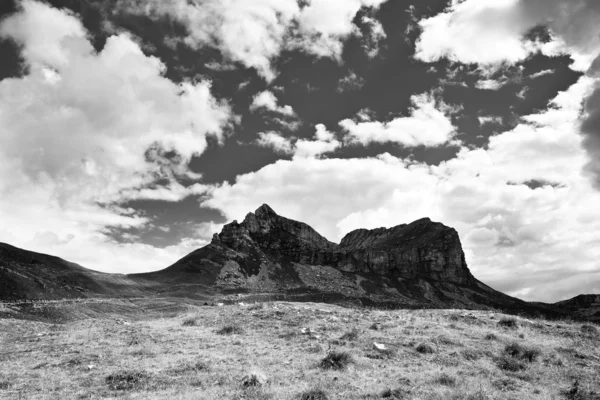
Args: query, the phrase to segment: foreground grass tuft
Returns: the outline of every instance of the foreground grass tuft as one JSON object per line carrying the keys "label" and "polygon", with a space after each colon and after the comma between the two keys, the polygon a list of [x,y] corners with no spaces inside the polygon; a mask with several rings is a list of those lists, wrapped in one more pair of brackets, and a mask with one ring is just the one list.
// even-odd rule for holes
{"label": "foreground grass tuft", "polygon": [[325,392],[323,390],[319,389],[311,389],[300,394],[299,399],[300,400],[328,400],[329,398]]}
{"label": "foreground grass tuft", "polygon": [[597,328],[595,326],[591,325],[582,325],[581,328],[581,332],[586,335],[593,336],[598,336],[599,333]]}
{"label": "foreground grass tuft", "polygon": [[600,399],[600,393],[592,391],[587,388],[582,388],[577,380],[573,382],[571,387],[563,392],[564,397],[568,400],[596,400]]}
{"label": "foreground grass tuft", "polygon": [[357,340],[359,336],[359,331],[355,328],[350,331],[347,332],[340,337],[340,340],[344,340],[353,341]]}
{"label": "foreground grass tuft", "polygon": [[456,378],[446,373],[441,373],[435,380],[434,382],[440,384],[440,385],[449,386],[451,387],[456,386]]}
{"label": "foreground grass tuft", "polygon": [[240,326],[236,325],[227,325],[216,331],[217,334],[224,335],[242,334],[245,331]]}
{"label": "foreground grass tuft", "polygon": [[182,323],[182,326],[196,326],[198,322],[198,319],[195,317],[188,317],[190,318],[186,318]]}
{"label": "foreground grass tuft", "polygon": [[346,369],[349,364],[353,362],[353,359],[350,353],[343,351],[332,351],[326,355],[326,357],[322,359],[320,363],[320,367],[324,369],[342,370]]}
{"label": "foreground grass tuft", "polygon": [[503,317],[498,321],[498,325],[502,327],[511,328],[516,329],[514,328],[518,328],[518,324],[517,320],[513,317]]}
{"label": "foreground grass tuft", "polygon": [[146,373],[139,371],[123,370],[114,373],[106,377],[105,381],[108,386],[111,390],[117,390],[121,391],[138,389],[144,383],[148,380],[148,376]]}
{"label": "foreground grass tuft", "polygon": [[419,343],[416,347],[416,351],[422,354],[431,354],[435,352],[435,348],[431,343],[423,342],[424,343]]}
{"label": "foreground grass tuft", "polygon": [[516,342],[514,342],[509,344],[505,346],[504,352],[511,357],[527,361],[532,362],[536,361],[538,357],[541,353],[540,349],[536,347],[526,346]]}

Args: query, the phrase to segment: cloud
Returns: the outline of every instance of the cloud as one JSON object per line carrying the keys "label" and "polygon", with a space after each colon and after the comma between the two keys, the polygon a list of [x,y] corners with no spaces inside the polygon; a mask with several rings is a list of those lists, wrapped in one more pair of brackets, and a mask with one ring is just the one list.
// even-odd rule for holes
{"label": "cloud", "polygon": [[410,109],[410,116],[397,118],[385,123],[377,121],[364,120],[365,116],[363,114],[359,123],[349,119],[342,120],[338,123],[347,133],[345,139],[350,143],[359,143],[365,145],[373,142],[380,143],[397,143],[408,147],[421,146],[438,146],[448,142],[453,137],[455,129],[447,115],[437,107],[435,98],[430,94],[412,95],[411,100],[414,107]]}
{"label": "cloud", "polygon": [[[591,285],[581,284],[598,272],[597,261],[600,254],[600,212],[597,206],[600,195],[579,172],[586,161],[578,129],[582,101],[593,88],[593,79],[582,77],[579,82],[557,96],[546,111],[527,116],[515,128],[491,137],[487,149],[462,148],[456,158],[434,166],[384,154],[371,158],[340,159],[295,158],[291,160],[280,160],[257,171],[238,176],[234,184],[225,183],[214,187],[204,204],[222,210],[229,219],[240,219],[251,209],[266,202],[282,215],[307,222],[331,240],[338,240],[350,230],[361,227],[392,226],[426,216],[458,229],[470,268],[478,278],[494,287],[529,300],[555,301],[578,294],[581,289],[598,290]],[[532,188],[526,183],[534,180],[558,183]]]}
{"label": "cloud", "polygon": [[264,147],[269,147],[275,150],[275,151],[287,154],[293,154],[293,146],[290,139],[285,138],[279,134],[275,132],[267,132],[265,133],[261,132],[257,141],[257,144]]}
{"label": "cloud", "polygon": [[273,148],[277,152],[293,155],[293,158],[319,158],[324,154],[333,152],[341,146],[341,142],[335,139],[335,135],[327,130],[323,124],[317,124],[314,140],[290,138],[286,138],[275,132],[259,133],[259,138],[257,142],[260,146]]}
{"label": "cloud", "polygon": [[349,74],[339,79],[338,83],[337,92],[341,93],[345,91],[349,91],[358,90],[363,86],[365,82],[363,78],[359,76],[354,72],[350,70]]}
{"label": "cloud", "polygon": [[481,116],[477,118],[480,124],[480,125],[489,124],[502,124],[503,122],[503,118],[499,116]]}
{"label": "cloud", "polygon": [[277,99],[273,93],[269,91],[263,91],[254,96],[250,108],[253,111],[261,109],[265,109],[269,111],[284,115],[285,116],[294,116],[295,114],[291,106],[287,105],[283,106],[279,106]]}
{"label": "cloud", "polygon": [[530,79],[534,79],[547,75],[554,74],[554,70],[550,69],[546,69],[530,75],[529,77]]}
{"label": "cloud", "polygon": [[[300,5],[297,0],[259,0],[249,3],[244,0],[152,0],[145,2],[138,2],[131,0],[120,0],[116,9],[126,12],[154,16],[169,15],[185,25],[190,33],[183,39],[189,46],[197,48],[207,46],[217,48],[227,60],[240,62],[247,67],[254,69],[269,82],[277,75],[271,62],[285,49],[298,49],[313,55],[340,60],[344,42],[348,37],[359,33],[352,21],[361,7],[376,8],[385,0],[313,0]],[[374,38],[381,38],[383,33],[375,21],[371,21]]]}
{"label": "cloud", "polygon": [[[135,41],[125,33],[109,37],[101,51],[96,52],[89,41],[89,35],[76,15],[39,2],[28,0],[21,2],[20,11],[0,22],[0,36],[18,43],[28,72],[24,77],[0,80],[0,216],[5,230],[0,232],[0,239],[25,248],[34,241],[39,251],[53,252],[81,263],[86,253],[99,255],[91,267],[135,270],[154,268],[181,250],[155,250],[143,245],[122,245],[111,242],[105,234],[107,227],[138,227],[150,222],[147,218],[117,205],[131,199],[156,199],[178,201],[189,195],[204,192],[207,188],[192,181],[200,177],[186,167],[192,156],[201,154],[205,150],[207,134],[222,141],[225,129],[233,118],[229,105],[212,97],[210,81],[174,83],[164,76],[165,66],[158,58],[146,56]],[[151,262],[140,253],[156,256]],[[42,240],[52,236],[59,240]],[[103,257],[113,252],[116,257]],[[119,266],[118,260],[128,261]]]}
{"label": "cloud", "polygon": [[[423,31],[417,43],[416,57],[422,61],[431,62],[444,58],[463,63],[475,63],[487,66],[492,69],[519,62],[539,51],[547,55],[568,54],[573,60],[572,68],[579,71],[589,71],[590,75],[599,78],[595,73],[593,62],[600,54],[600,2],[593,0],[467,0],[463,1],[453,0],[451,6],[444,12],[419,22]],[[580,132],[584,137],[583,145],[588,152],[589,160],[585,168],[595,185],[600,189],[600,105],[599,96],[594,93],[586,102],[586,117],[583,121]],[[527,33],[538,26],[546,26],[550,33],[550,42],[544,43],[527,38]],[[518,96],[523,100],[526,95],[526,91],[521,91]],[[531,78],[539,77],[547,71],[543,71]],[[600,89],[600,81],[596,84]]]}

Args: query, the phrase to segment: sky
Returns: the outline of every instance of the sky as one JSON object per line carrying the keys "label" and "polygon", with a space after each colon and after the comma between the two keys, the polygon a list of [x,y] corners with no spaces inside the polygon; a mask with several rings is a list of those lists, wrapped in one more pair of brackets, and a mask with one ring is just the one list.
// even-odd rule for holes
{"label": "sky", "polygon": [[163,269],[190,252],[207,244],[226,222],[239,220],[265,202],[281,215],[307,223],[336,243],[352,229],[390,227],[428,217],[458,230],[469,267],[477,278],[498,290],[529,301],[555,302],[583,293],[600,293],[600,2],[593,0],[148,0],[3,0],[0,4],[0,241],[35,251],[53,254],[96,270],[122,274]]}

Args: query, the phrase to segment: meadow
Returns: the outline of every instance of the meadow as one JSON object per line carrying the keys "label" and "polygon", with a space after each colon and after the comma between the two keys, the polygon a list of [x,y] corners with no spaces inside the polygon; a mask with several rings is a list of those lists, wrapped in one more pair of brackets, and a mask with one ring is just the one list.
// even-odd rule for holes
{"label": "meadow", "polygon": [[396,399],[465,399],[469,400],[514,399],[554,399],[581,400],[600,399],[600,329],[595,324],[522,318],[493,311],[442,310],[383,310],[345,307],[318,303],[263,302],[208,306],[187,303],[175,312],[134,314],[118,317],[119,313],[99,314],[56,323],[10,318],[0,318],[0,399],[208,399],[255,400]]}

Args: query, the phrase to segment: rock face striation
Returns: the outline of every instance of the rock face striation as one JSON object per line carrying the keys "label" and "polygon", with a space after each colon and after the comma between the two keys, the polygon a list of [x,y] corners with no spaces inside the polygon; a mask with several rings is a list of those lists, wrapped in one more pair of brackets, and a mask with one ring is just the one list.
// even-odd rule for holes
{"label": "rock face striation", "polygon": [[474,284],[475,280],[468,269],[458,234],[455,230],[425,218],[407,225],[403,224],[389,229],[381,228],[371,230],[359,229],[348,233],[339,244],[330,242],[306,224],[279,216],[266,204],[258,208],[255,213],[249,213],[241,224],[235,221],[225,226],[220,234],[214,234],[213,245],[226,246],[239,251],[262,251],[278,261],[285,260],[303,264],[330,266],[345,272],[378,275],[385,277],[408,279],[424,278],[460,284]]}

